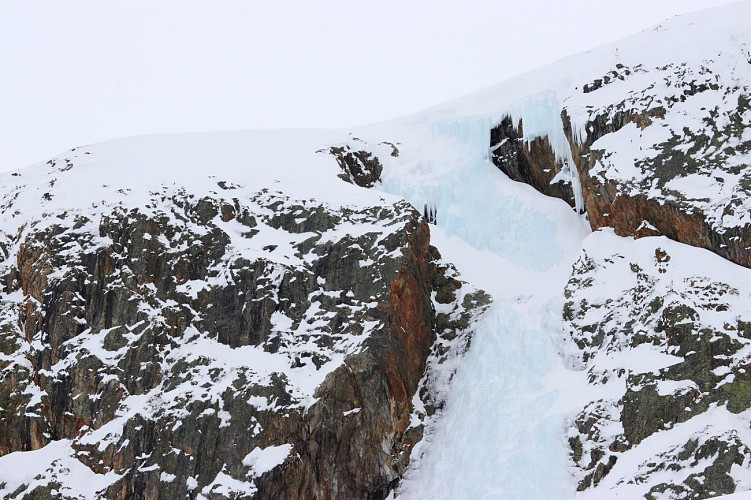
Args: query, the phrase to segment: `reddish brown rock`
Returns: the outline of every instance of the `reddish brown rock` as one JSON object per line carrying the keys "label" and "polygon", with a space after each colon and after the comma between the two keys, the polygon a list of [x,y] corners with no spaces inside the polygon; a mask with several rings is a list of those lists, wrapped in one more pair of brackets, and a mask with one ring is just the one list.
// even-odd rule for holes
{"label": "reddish brown rock", "polygon": [[[189,222],[120,208],[79,230],[51,225],[26,233],[13,263],[0,278],[8,293],[25,293],[25,300],[0,310],[12,322],[0,323],[0,349],[19,358],[12,372],[0,375],[0,455],[43,447],[52,441],[70,439],[74,458],[99,475],[114,470],[120,477],[101,494],[109,499],[183,497],[200,493],[209,498],[231,498],[219,477],[240,485],[233,491],[261,498],[385,498],[405,471],[414,444],[422,438],[422,426],[412,426],[413,399],[423,378],[436,334],[466,335],[468,316],[475,306],[456,305],[451,314],[435,312],[431,296],[435,293],[443,305],[458,303],[456,274],[430,245],[429,225],[406,203],[335,212],[322,205],[297,205],[278,195],[262,206],[263,223],[290,236],[310,232],[315,235],[298,243],[294,250],[307,257],[307,267],[286,266],[261,257],[251,261],[233,253],[228,235],[215,224],[230,219],[249,228],[246,238],[255,237],[256,219],[238,201],[169,199],[160,201]],[[253,362],[228,370],[215,353],[211,359],[198,350],[181,348],[198,337],[222,350],[252,346],[272,354],[300,343],[312,350],[289,358],[290,370],[304,365],[317,371],[336,354],[345,353],[343,364],[334,364],[305,407],[283,369],[263,379],[255,378]],[[283,463],[259,476],[243,461],[255,448],[290,445],[292,450]],[[331,240],[316,237],[344,222],[373,225],[373,232]],[[296,326],[278,327],[271,316],[283,315]],[[194,280],[202,285],[193,294],[178,287]],[[43,495],[59,478],[47,477],[49,484],[33,494]],[[219,393],[213,384],[232,379]],[[207,282],[225,271],[229,278]],[[130,403],[140,411],[124,410]]]}
{"label": "reddish brown rock", "polygon": [[570,184],[560,181],[552,182],[564,167],[562,160],[558,156],[561,152],[554,151],[547,136],[538,137],[530,141],[524,141],[523,123],[520,119],[516,127],[512,117],[507,116],[497,125],[491,129],[491,137],[490,142],[493,163],[511,179],[531,185],[540,192],[546,195],[562,199],[567,202],[570,206],[575,207],[574,193]]}
{"label": "reddish brown rock", "polygon": [[585,127],[588,133],[581,143],[573,132],[571,122],[565,111],[562,115],[564,130],[571,146],[572,155],[580,177],[585,207],[591,227],[595,230],[605,227],[612,227],[618,235],[637,237],[663,235],[680,242],[709,250],[739,265],[751,268],[751,226],[733,227],[720,229],[707,220],[707,215],[699,210],[690,210],[683,204],[642,194],[624,194],[622,187],[614,182],[593,177],[590,173],[601,157],[601,151],[590,149],[595,141],[606,134],[614,132],[630,123],[635,123],[642,128],[648,126],[653,118],[663,116],[666,111],[662,108],[655,108],[646,113],[618,113],[610,120],[602,116],[597,116]]}

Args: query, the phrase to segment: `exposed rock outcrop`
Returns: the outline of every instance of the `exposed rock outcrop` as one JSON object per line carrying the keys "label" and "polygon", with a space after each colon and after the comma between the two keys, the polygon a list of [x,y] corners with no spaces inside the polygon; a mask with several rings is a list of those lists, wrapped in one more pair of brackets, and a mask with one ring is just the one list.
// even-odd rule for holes
{"label": "exposed rock outcrop", "polygon": [[[751,438],[746,429],[751,410],[750,333],[751,310],[748,303],[748,272],[705,252],[661,238],[623,240],[605,232],[591,237],[567,284],[564,317],[569,338],[573,340],[581,368],[585,369],[593,393],[602,395],[582,408],[572,425],[569,440],[581,490],[593,488],[604,496],[617,485],[635,497],[704,498],[735,492],[738,477],[751,466]],[[706,264],[701,270],[695,264],[700,261]]]}
{"label": "exposed rock outcrop", "polygon": [[363,150],[353,150],[349,145],[330,147],[327,152],[335,157],[342,171],[339,177],[347,182],[356,184],[361,187],[370,188],[374,186],[379,181],[383,170],[383,166],[378,157],[371,152]]}
{"label": "exposed rock outcrop", "polygon": [[[750,108],[747,90],[725,89],[724,95],[717,84],[698,84],[692,80],[676,85],[684,88],[679,98],[665,100],[658,105],[642,109],[627,101],[610,106],[596,114],[584,126],[586,137],[578,137],[565,110],[562,115],[565,132],[570,141],[573,155],[580,176],[587,212],[592,228],[611,227],[620,235],[637,237],[661,234],[690,245],[710,250],[740,265],[751,268],[751,227],[745,214],[748,189],[749,166],[743,157],[751,150],[751,141],[745,138]],[[716,108],[697,112],[702,117],[695,128],[671,126],[671,108],[703,92],[718,96]],[[629,127],[621,136],[630,136],[629,142],[641,142],[638,157],[627,159],[608,146],[598,146],[597,140],[620,131]],[[690,183],[701,183],[706,189],[701,193],[695,193]],[[660,131],[658,138],[650,140],[657,128],[669,128],[667,135]],[[726,126],[717,125],[721,115]]]}
{"label": "exposed rock outcrop", "polygon": [[[742,52],[724,54],[722,59],[667,64],[655,67],[617,65],[604,75],[577,87],[561,110],[562,125],[580,181],[584,204],[592,229],[611,227],[621,236],[664,235],[687,244],[707,249],[737,264],[751,268],[751,165],[748,159],[751,148],[751,137],[748,132],[751,121],[751,89],[735,76],[749,65]],[[550,182],[562,166],[555,158],[569,152],[553,151],[546,136],[527,143],[523,141],[521,126],[514,128],[512,119],[508,117],[490,131],[494,163],[513,179],[530,184],[543,194],[560,198],[573,205],[570,185]]]}
{"label": "exposed rock outcrop", "polygon": [[[1,238],[0,279],[0,456],[29,449],[45,453],[51,464],[32,481],[13,486],[0,484],[4,496],[79,496],[70,487],[71,475],[92,478],[92,494],[109,498],[237,498],[384,498],[404,471],[426,414],[413,403],[442,404],[423,379],[451,347],[466,348],[471,320],[490,300],[461,281],[430,244],[428,224],[405,202],[358,209],[336,207],[262,190],[249,199],[195,196],[181,189],[164,187],[140,207],[116,204],[97,216],[61,209],[42,220],[28,220],[17,236]],[[229,194],[232,186],[220,180],[219,188]],[[436,313],[434,298],[440,297],[443,312]]]}
{"label": "exposed rock outcrop", "polygon": [[511,179],[529,184],[543,194],[562,199],[574,208],[575,204],[574,194],[571,184],[563,181],[560,176],[561,171],[564,167],[563,161],[556,155],[561,153],[553,150],[548,137],[544,136],[535,138],[530,141],[524,140],[523,123],[521,119],[515,127],[512,116],[507,116],[497,125],[491,129],[490,142],[493,163]]}

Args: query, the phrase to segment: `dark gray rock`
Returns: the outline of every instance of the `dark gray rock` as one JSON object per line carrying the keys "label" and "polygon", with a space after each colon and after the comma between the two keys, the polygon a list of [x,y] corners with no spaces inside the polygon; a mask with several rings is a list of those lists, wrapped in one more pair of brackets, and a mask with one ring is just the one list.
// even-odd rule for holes
{"label": "dark gray rock", "polygon": [[[471,319],[489,303],[486,295],[474,291],[460,304],[456,292],[465,286],[429,243],[429,229],[417,211],[404,202],[362,209],[338,209],[264,192],[249,200],[203,198],[196,200],[185,193],[154,198],[147,207],[117,206],[99,221],[60,214],[59,223],[43,224],[25,233],[16,253],[0,266],[4,297],[13,297],[0,305],[0,352],[7,355],[0,368],[0,455],[41,448],[54,441],[70,439],[70,456],[96,474],[117,473],[109,486],[98,494],[110,498],[170,498],[203,496],[210,498],[384,498],[404,473],[413,446],[421,437],[421,426],[412,426],[413,398],[438,352],[435,339],[468,338]],[[15,495],[65,496],[66,474],[50,469],[37,480],[47,485]],[[286,449],[271,460],[276,467],[255,464],[253,456]],[[451,304],[452,315],[435,313],[433,295],[443,304]],[[273,244],[254,244],[265,232],[277,234]],[[423,397],[441,405],[443,400],[424,387]],[[339,228],[354,224],[359,228],[354,236]]]}

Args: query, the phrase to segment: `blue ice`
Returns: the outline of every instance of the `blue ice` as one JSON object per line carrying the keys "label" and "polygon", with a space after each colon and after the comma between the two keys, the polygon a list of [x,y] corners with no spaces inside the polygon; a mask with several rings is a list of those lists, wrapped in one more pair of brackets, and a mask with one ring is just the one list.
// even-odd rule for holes
{"label": "blue ice", "polygon": [[[560,303],[552,298],[557,292],[522,299],[498,298],[479,324],[468,353],[454,380],[444,414],[432,434],[428,435],[425,455],[414,459],[397,494],[399,499],[547,499],[570,498],[576,494],[570,477],[563,418],[549,411],[559,395],[545,385],[553,367],[562,365],[552,338],[560,325]],[[430,165],[441,161],[440,156],[426,159],[424,164],[405,166],[409,173],[394,172],[384,181],[383,190],[402,196],[421,210],[424,203],[437,207],[437,225],[446,233],[460,238],[473,247],[491,252],[491,256],[540,276],[560,271],[564,253],[556,238],[556,223],[535,204],[544,201],[539,194],[508,180],[488,159],[490,120],[477,118],[439,122],[431,130],[436,141],[451,141],[462,154],[451,157],[452,165]],[[462,257],[454,255],[457,266],[462,271]],[[561,202],[561,210],[571,210]]]}
{"label": "blue ice", "polygon": [[[424,177],[401,176],[397,173],[385,179],[382,189],[387,192],[401,196],[421,211],[425,205],[436,207],[438,224],[447,234],[459,237],[476,248],[494,252],[513,262],[535,270],[545,270],[557,264],[560,259],[560,251],[555,240],[555,224],[535,211],[534,207],[501,188],[500,184],[508,180],[488,159],[490,119],[468,119],[443,122],[433,124],[433,133],[437,140],[452,141],[462,153],[460,160],[455,160],[450,169],[438,168],[439,175],[431,175],[432,165],[416,165],[415,170],[426,173]],[[435,162],[441,159],[428,159],[426,163]],[[531,253],[535,255],[534,259],[528,258]]]}

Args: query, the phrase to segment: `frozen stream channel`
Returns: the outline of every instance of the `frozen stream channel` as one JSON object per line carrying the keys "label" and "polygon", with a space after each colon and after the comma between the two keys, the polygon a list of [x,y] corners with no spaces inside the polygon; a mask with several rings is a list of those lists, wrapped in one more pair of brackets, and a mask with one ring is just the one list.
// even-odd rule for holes
{"label": "frozen stream channel", "polygon": [[507,499],[574,498],[576,486],[569,474],[568,452],[565,440],[565,422],[575,404],[575,394],[581,375],[565,368],[560,354],[562,291],[584,237],[589,233],[588,225],[562,201],[545,197],[525,185],[508,180],[488,159],[489,121],[480,119],[433,124],[431,133],[441,154],[432,156],[433,160],[404,161],[401,168],[387,172],[383,190],[402,196],[420,208],[426,203],[437,208],[437,227],[431,228],[433,241],[445,259],[456,264],[464,279],[489,292],[496,301],[482,319],[461,369],[455,378],[444,415],[433,434],[426,437],[425,454],[414,459],[396,496],[407,499],[468,499],[491,498]]}

